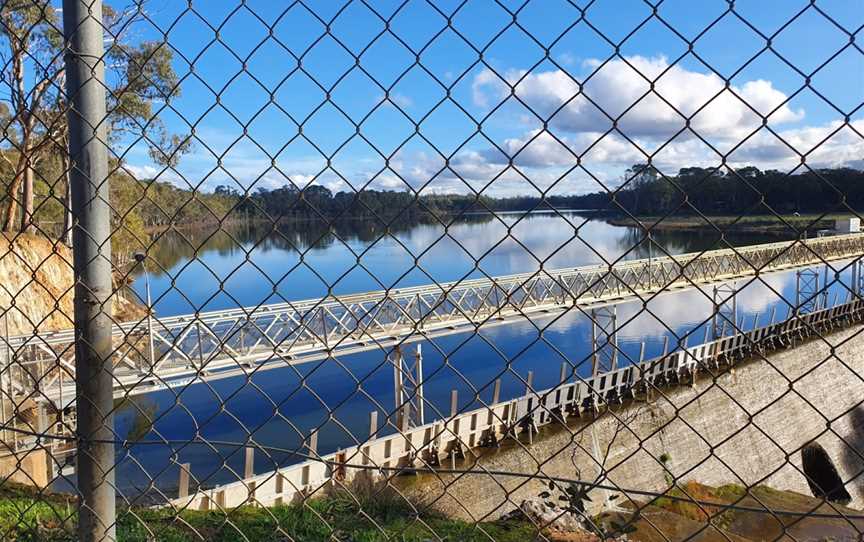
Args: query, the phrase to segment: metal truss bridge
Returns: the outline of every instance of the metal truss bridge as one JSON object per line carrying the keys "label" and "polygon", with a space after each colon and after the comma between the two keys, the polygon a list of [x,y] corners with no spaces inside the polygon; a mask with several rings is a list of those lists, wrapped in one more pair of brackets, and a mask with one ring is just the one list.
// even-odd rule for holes
{"label": "metal truss bridge", "polygon": [[[852,234],[774,243],[666,257],[625,261],[614,265],[596,265],[445,283],[162,318],[152,317],[152,333],[148,333],[148,319],[114,326],[115,353],[114,392],[118,398],[300,363],[375,349],[390,349],[397,344],[534,318],[574,309],[616,303],[631,298],[864,256],[864,234]],[[74,401],[74,330],[10,337],[0,352],[0,358],[5,364],[4,385],[11,394],[64,408]]]}

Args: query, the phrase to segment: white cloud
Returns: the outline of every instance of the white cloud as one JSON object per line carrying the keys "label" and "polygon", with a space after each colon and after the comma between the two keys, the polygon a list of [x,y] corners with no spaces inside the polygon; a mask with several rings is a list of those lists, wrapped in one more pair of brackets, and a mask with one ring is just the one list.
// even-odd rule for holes
{"label": "white cloud", "polygon": [[489,97],[489,90],[492,89],[497,96],[499,101],[509,94],[509,90],[502,80],[490,70],[484,69],[476,75],[472,83],[472,96],[475,103],[483,108],[488,107],[490,102]]}
{"label": "white cloud", "polygon": [[635,56],[603,63],[597,60],[586,61],[585,66],[594,73],[585,80],[580,80],[560,70],[526,74],[523,70],[504,73],[507,83],[487,69],[477,74],[471,87],[476,104],[482,107],[499,102],[510,93],[510,89],[540,115],[551,119],[551,128],[570,132],[605,132],[617,119],[619,129],[631,137],[668,139],[685,127],[687,117],[691,117],[691,128],[701,135],[740,138],[762,125],[762,116],[768,116],[768,123],[777,124],[799,121],[805,116],[802,110],[794,111],[785,103],[788,97],[766,80],[749,81],[740,86],[725,87],[725,82],[715,74],[691,71],[676,65],[670,66],[666,57],[649,58]]}
{"label": "white cloud", "polygon": [[160,180],[168,180],[164,177],[170,173],[167,170],[165,171],[161,168],[149,164],[141,165],[123,164],[122,169],[137,180],[147,180],[159,177]]}
{"label": "white cloud", "polygon": [[[583,166],[601,177],[604,171],[618,171],[619,175],[627,167],[634,163],[643,162],[651,155],[653,164],[666,174],[675,174],[681,167],[694,166],[707,167],[720,165],[723,154],[727,154],[727,164],[732,167],[754,165],[762,169],[792,170],[801,163],[802,154],[810,168],[843,167],[862,167],[864,163],[864,139],[858,133],[864,133],[864,119],[851,122],[851,128],[837,121],[818,126],[775,130],[776,134],[764,128],[746,138],[712,142],[713,149],[699,139],[688,137],[677,137],[654,152],[657,147],[649,138],[635,139],[633,143],[614,133],[609,134],[586,132],[569,135],[557,132],[554,138],[549,131],[532,131],[519,138],[507,138],[501,146],[508,156],[504,156],[495,149],[473,154],[471,158],[476,162],[483,160],[491,164],[507,164],[510,156],[517,166],[534,170],[576,165],[578,156]],[[483,165],[475,162],[473,169],[480,169]]]}
{"label": "white cloud", "polygon": [[[719,76],[669,64],[667,58],[634,56],[604,63],[593,59],[582,63],[588,80],[575,79],[560,69],[534,73],[511,71],[503,74],[507,82],[488,69],[477,73],[471,84],[471,99],[478,108],[493,108],[513,92],[540,115],[550,118],[547,126],[520,133],[526,123],[514,116],[507,137],[497,140],[492,126],[484,133],[498,144],[467,147],[447,160],[433,150],[406,146],[387,161],[387,170],[381,157],[366,158],[347,153],[330,165],[339,175],[328,169],[328,161],[312,147],[299,141],[272,161],[261,149],[245,139],[237,141],[224,132],[204,129],[197,133],[208,143],[182,159],[176,172],[141,163],[126,166],[138,178],[158,178],[184,187],[205,181],[207,188],[226,183],[241,189],[252,184],[272,189],[292,183],[300,187],[312,182],[336,191],[362,187],[390,190],[422,189],[423,193],[480,191],[495,196],[534,194],[554,186],[556,193],[581,193],[600,189],[593,177],[613,186],[627,167],[652,157],[652,162],[665,173],[673,174],[684,166],[719,166],[723,154],[731,167],[751,165],[764,169],[790,170],[800,165],[803,154],[809,167],[864,167],[864,119],[852,121],[853,130],[837,121],[814,126],[801,126],[805,113],[786,104],[788,96],[765,79],[756,79],[727,87]],[[410,108],[411,96],[391,93],[390,100]],[[610,131],[611,117],[620,117],[617,131]],[[691,131],[686,131],[683,115],[692,116]],[[763,127],[762,116],[768,116],[768,127]],[[578,161],[591,175],[576,166]]]}
{"label": "white cloud", "polygon": [[[503,74],[506,82],[487,68],[476,75],[471,89],[475,105],[485,108],[494,107],[512,92],[548,121],[546,129],[535,129],[500,142],[501,152],[493,147],[463,153],[453,160],[466,177],[475,179],[513,163],[545,189],[544,177],[551,183],[560,177],[549,173],[574,167],[579,162],[604,182],[619,176],[625,167],[651,156],[653,163],[669,175],[686,166],[717,166],[726,154],[729,166],[754,165],[763,169],[791,170],[801,163],[801,155],[805,155],[807,164],[814,168],[862,165],[864,153],[864,140],[855,131],[836,122],[810,127],[789,126],[804,120],[805,111],[789,107],[788,96],[767,80],[757,79],[728,87],[716,74],[696,72],[670,63],[666,58],[635,56],[604,63],[593,59],[583,64],[591,76],[581,81],[560,70],[535,73],[512,71]],[[598,188],[584,173],[580,185],[585,191]],[[851,124],[859,132],[864,134],[864,119]],[[617,119],[617,130],[611,130],[613,119]],[[688,116],[691,130],[685,129]]]}
{"label": "white cloud", "polygon": [[413,99],[409,96],[404,94],[394,92],[390,94],[390,100],[399,106],[403,109],[413,107],[414,103]]}
{"label": "white cloud", "polygon": [[557,56],[558,63],[566,66],[570,66],[574,65],[577,61],[577,57],[572,53],[568,52],[564,52]]}
{"label": "white cloud", "polygon": [[765,167],[790,168],[801,162],[799,155],[804,155],[807,163],[812,167],[838,167],[842,166],[859,167],[864,156],[864,139],[859,134],[864,133],[864,119],[850,122],[851,128],[838,121],[831,122],[824,125],[778,131],[778,137],[765,130],[743,145],[731,156],[735,162],[756,164]]}

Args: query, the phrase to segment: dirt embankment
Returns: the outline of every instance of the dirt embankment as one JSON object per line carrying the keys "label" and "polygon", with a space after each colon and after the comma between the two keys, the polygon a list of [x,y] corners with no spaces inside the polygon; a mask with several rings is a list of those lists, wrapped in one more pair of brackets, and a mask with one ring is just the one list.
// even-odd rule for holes
{"label": "dirt embankment", "polygon": [[[68,247],[41,236],[18,234],[12,240],[0,234],[0,334],[17,335],[72,328],[73,323],[74,280],[72,252]],[[114,295],[112,311],[118,321],[136,319],[146,314],[144,308],[121,292]]]}

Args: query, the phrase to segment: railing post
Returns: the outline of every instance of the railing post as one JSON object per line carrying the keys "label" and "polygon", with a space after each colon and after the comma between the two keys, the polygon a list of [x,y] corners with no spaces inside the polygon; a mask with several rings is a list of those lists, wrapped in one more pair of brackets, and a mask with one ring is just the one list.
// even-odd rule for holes
{"label": "railing post", "polygon": [[248,480],[250,478],[254,477],[254,466],[255,448],[252,446],[248,446],[245,448],[244,467],[244,479]]}
{"label": "railing post", "polygon": [[618,357],[617,322],[617,310],[616,305],[609,307],[602,307],[598,309],[592,309],[590,313],[592,324],[592,377],[602,373],[616,370]]}
{"label": "railing post", "polygon": [[403,413],[402,406],[404,397],[403,388],[403,382],[402,359],[401,349],[398,344],[394,349],[392,356],[392,361],[394,368],[394,412],[396,420],[396,427],[401,430],[403,423],[402,424]]}
{"label": "railing post", "polygon": [[190,463],[181,463],[179,467],[178,494],[178,498],[183,499],[188,497],[189,493],[189,488],[191,465]]}
{"label": "railing post", "polygon": [[450,417],[455,418],[458,413],[458,390],[453,389],[455,390],[451,390],[450,403]]}
{"label": "railing post", "polygon": [[317,428],[310,435],[308,441],[308,448],[310,456],[313,458],[317,457],[317,453],[318,435]]}
{"label": "railing post", "polygon": [[418,344],[416,348],[415,358],[414,375],[415,380],[414,385],[414,389],[415,397],[413,398],[416,402],[417,418],[418,418],[417,423],[419,427],[425,424],[425,403],[423,387],[424,376],[423,369],[421,344]]}
{"label": "railing post", "polygon": [[257,482],[250,479],[254,477],[254,467],[255,449],[252,445],[245,448],[244,473],[244,478],[243,482],[246,486],[247,494],[247,500],[248,504],[256,505],[255,494],[257,486]]}
{"label": "railing post", "polygon": [[378,429],[378,410],[373,410],[370,414],[370,421],[369,438],[373,439],[376,437]]}
{"label": "railing post", "polygon": [[456,452],[460,444],[458,432],[458,423],[455,419],[458,413],[458,391],[454,389],[455,390],[451,390],[450,401],[450,419],[444,424],[450,424],[450,430],[454,437],[454,442],[449,452],[451,470],[455,470],[456,466]]}
{"label": "railing post", "polygon": [[829,292],[829,266],[826,262],[823,267],[824,268],[823,283],[823,288],[821,292],[822,304],[822,309],[828,308]]}
{"label": "railing post", "polygon": [[116,540],[115,486],[112,379],[111,299],[112,287],[109,190],[108,177],[102,0],[63,0],[62,13],[64,19],[67,111],[70,163],[71,203],[74,220],[73,241],[73,258],[75,277],[74,313],[76,336],[75,354],[77,398],[78,537],[83,542],[106,542]]}

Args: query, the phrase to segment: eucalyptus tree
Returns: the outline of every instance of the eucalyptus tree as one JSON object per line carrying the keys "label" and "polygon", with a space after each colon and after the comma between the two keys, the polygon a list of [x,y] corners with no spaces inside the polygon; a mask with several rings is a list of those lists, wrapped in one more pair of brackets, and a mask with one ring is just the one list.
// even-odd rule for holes
{"label": "eucalyptus tree", "polygon": [[[0,158],[10,164],[14,172],[6,187],[3,231],[34,231],[34,176],[39,173],[38,165],[47,154],[60,152],[62,163],[60,178],[44,178],[52,197],[62,198],[67,211],[64,221],[64,236],[70,229],[67,143],[64,50],[59,12],[50,0],[6,0],[0,7],[0,122],[2,126]],[[106,4],[103,12],[106,46],[104,58],[106,73],[109,147],[115,147],[126,141],[141,141],[148,146],[152,158],[160,164],[174,165],[181,154],[188,149],[188,139],[168,132],[159,115],[179,93],[179,79],[172,65],[173,52],[164,40],[147,40],[138,35],[136,23],[144,18],[146,3],[138,0],[123,9],[115,9]],[[122,151],[114,154],[116,164],[120,164]]]}
{"label": "eucalyptus tree", "polygon": [[9,0],[0,7],[0,34],[4,42],[0,51],[2,95],[4,101],[2,111],[3,138],[8,147],[0,156],[13,167],[13,178],[8,182],[5,207],[4,231],[14,231],[19,203],[23,205],[22,224],[25,230],[32,229],[34,169],[40,152],[50,139],[52,127],[56,125],[57,119],[47,113],[46,105],[61,91],[63,74],[62,41],[56,10],[48,3],[29,0]]}

